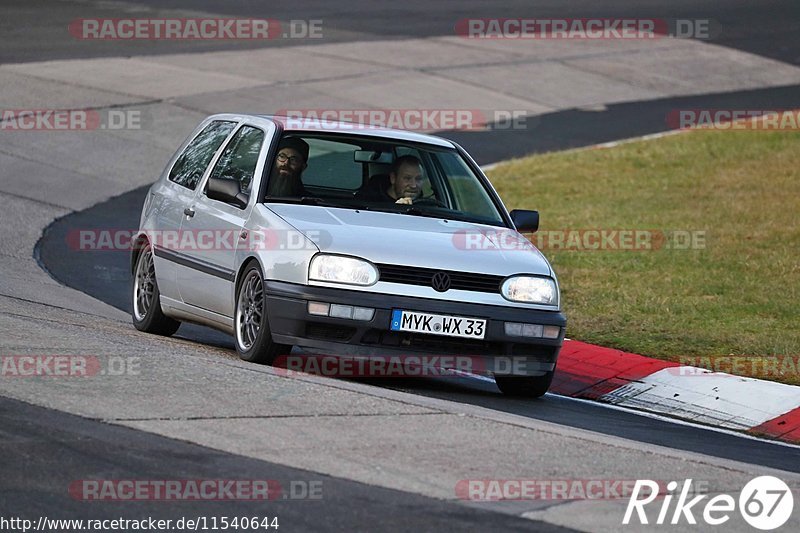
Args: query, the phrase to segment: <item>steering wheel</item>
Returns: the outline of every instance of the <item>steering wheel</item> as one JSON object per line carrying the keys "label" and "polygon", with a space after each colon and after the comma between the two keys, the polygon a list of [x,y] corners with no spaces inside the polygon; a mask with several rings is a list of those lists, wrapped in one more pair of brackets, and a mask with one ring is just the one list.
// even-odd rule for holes
{"label": "steering wheel", "polygon": [[434,205],[441,208],[447,208],[447,206],[434,195],[431,196],[418,199],[420,200],[416,200],[412,203],[415,205],[421,204],[422,205]]}

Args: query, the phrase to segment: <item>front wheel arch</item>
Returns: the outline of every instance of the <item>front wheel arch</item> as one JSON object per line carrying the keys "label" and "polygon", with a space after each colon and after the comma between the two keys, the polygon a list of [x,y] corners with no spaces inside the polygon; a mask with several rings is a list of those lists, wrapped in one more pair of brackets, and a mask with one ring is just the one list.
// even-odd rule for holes
{"label": "front wheel arch", "polygon": [[[278,355],[288,355],[291,350],[291,346],[276,343],[272,340],[271,331],[269,327],[265,280],[260,262],[255,257],[243,262],[235,284],[233,325],[234,329],[234,342],[238,355],[245,361],[263,364],[272,364]],[[244,315],[243,320],[251,323],[253,307],[249,311],[243,309],[240,303],[243,282],[251,278],[255,272],[260,280],[261,301],[260,317],[260,324],[257,324],[254,338],[250,339],[251,343],[247,346],[241,342],[240,336],[248,327],[243,323],[240,330],[240,315]]]}
{"label": "front wheel arch", "polygon": [[[262,273],[264,272],[263,266],[257,258],[253,256],[251,256],[244,260],[236,273],[232,296],[232,300],[235,306],[238,293],[242,282],[244,277],[244,274],[252,263],[257,263],[260,268]],[[235,313],[235,307],[234,310]]]}
{"label": "front wheel arch", "polygon": [[236,275],[235,291],[237,292],[241,284],[244,273],[250,265],[250,264],[254,262],[258,262],[263,274],[263,267],[255,256],[250,256],[243,261]]}
{"label": "front wheel arch", "polygon": [[141,251],[149,242],[145,234],[139,234],[136,238],[131,241],[131,255],[130,272],[133,276],[139,256]]}

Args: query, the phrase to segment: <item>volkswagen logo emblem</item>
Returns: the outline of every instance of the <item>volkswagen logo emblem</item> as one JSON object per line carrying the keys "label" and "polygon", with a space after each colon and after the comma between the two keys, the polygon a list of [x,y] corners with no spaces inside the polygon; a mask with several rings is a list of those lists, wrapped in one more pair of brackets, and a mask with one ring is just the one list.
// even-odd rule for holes
{"label": "volkswagen logo emblem", "polygon": [[440,292],[444,292],[450,289],[451,283],[450,276],[445,272],[438,272],[433,275],[432,280],[432,286],[436,291]]}

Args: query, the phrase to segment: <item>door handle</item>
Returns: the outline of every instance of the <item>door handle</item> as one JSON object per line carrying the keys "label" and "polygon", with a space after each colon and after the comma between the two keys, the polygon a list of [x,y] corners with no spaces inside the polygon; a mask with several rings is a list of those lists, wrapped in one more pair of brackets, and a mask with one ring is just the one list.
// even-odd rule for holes
{"label": "door handle", "polygon": [[242,230],[240,234],[240,239],[245,239],[248,237],[248,233],[246,230]]}
{"label": "door handle", "polygon": [[185,208],[183,212],[187,217],[192,217],[195,215],[195,211],[191,208]]}

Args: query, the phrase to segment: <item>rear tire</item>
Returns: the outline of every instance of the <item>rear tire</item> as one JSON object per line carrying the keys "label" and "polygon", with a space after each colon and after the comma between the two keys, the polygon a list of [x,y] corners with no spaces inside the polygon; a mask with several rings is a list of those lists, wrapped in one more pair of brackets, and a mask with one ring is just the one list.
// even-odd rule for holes
{"label": "rear tire", "polygon": [[495,380],[498,387],[504,394],[511,396],[534,398],[542,397],[548,390],[551,384],[555,371],[551,371],[541,376],[521,376],[495,375]]}
{"label": "rear tire", "polygon": [[137,258],[133,274],[131,294],[132,302],[132,317],[135,328],[140,331],[165,336],[170,336],[176,332],[180,326],[180,322],[169,317],[164,314],[160,304],[160,293],[155,273],[152,247],[149,243],[145,243]]}
{"label": "rear tire", "polygon": [[242,276],[242,280],[237,291],[235,306],[234,333],[237,352],[241,359],[250,362],[262,364],[272,364],[278,355],[289,354],[292,346],[275,343],[272,338],[267,316],[266,303],[263,275],[257,262],[253,262],[247,267]]}

